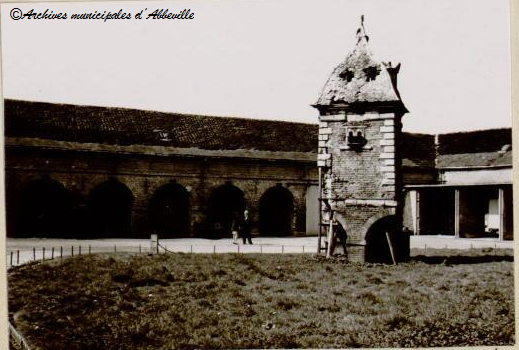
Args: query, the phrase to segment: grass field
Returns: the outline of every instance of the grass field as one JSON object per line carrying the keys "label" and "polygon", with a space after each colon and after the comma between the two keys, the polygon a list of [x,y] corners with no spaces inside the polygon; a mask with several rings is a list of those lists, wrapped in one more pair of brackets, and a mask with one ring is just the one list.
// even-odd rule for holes
{"label": "grass field", "polygon": [[9,318],[30,343],[41,349],[57,350],[124,349],[261,348],[402,347],[481,345],[513,345],[514,338],[513,266],[511,252],[479,251],[466,252],[430,251],[426,254],[414,250],[414,261],[396,266],[347,264],[339,259],[328,261],[309,255],[172,254],[155,256],[120,254],[82,256],[44,263],[35,263],[11,269],[8,274],[9,295]]}

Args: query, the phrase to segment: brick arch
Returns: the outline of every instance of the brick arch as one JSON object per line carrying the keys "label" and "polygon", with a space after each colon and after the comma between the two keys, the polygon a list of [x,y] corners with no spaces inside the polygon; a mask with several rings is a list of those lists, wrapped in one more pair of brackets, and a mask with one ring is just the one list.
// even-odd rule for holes
{"label": "brick arch", "polygon": [[365,240],[364,257],[366,262],[379,263],[391,263],[394,258],[391,246],[393,245],[388,242],[387,234],[394,237],[397,227],[397,222],[396,215],[385,215],[373,222],[369,227],[365,236]]}
{"label": "brick arch", "polygon": [[[243,194],[245,201],[247,207],[249,208],[256,200],[258,196],[257,195],[258,187],[255,182],[251,181],[246,181],[242,179],[232,179],[228,180],[222,181],[217,181],[206,187],[203,195],[207,203],[214,191],[221,187],[228,186],[233,186],[239,189]],[[250,185],[254,183],[254,186]]]}
{"label": "brick arch", "polygon": [[359,244],[366,244],[366,235],[373,224],[382,219],[389,216],[394,216],[395,214],[395,209],[393,208],[382,208],[379,212],[368,219],[363,225],[360,230],[362,240]]}
{"label": "brick arch", "polygon": [[288,236],[293,234],[295,213],[295,203],[294,196],[290,190],[280,184],[276,184],[276,185],[266,190],[262,195],[259,202],[260,220],[259,225],[261,235]]}
{"label": "brick arch", "polygon": [[190,230],[190,195],[186,188],[174,180],[169,181],[156,188],[148,202],[148,226],[151,231],[158,233],[160,238],[172,238],[189,236]]}
{"label": "brick arch", "polygon": [[21,183],[18,193],[8,193],[7,199],[7,209],[11,215],[15,230],[10,232],[10,236],[15,237],[66,237],[70,223],[71,206],[70,193],[61,182],[47,175],[29,181]]}
{"label": "brick arch", "polygon": [[351,225],[349,225],[347,220],[345,216],[338,212],[334,212],[334,217],[336,221],[340,224],[346,233],[347,241],[348,243],[352,238],[352,229]]}
{"label": "brick arch", "polygon": [[88,196],[87,204],[89,208],[91,230],[91,234],[95,237],[106,238],[125,238],[130,237],[131,231],[131,220],[135,198],[132,192],[126,184],[114,177],[110,177],[105,181],[97,184],[90,192]]}
{"label": "brick arch", "polygon": [[205,220],[204,235],[210,238],[220,238],[230,235],[232,225],[234,220],[238,220],[248,205],[246,193],[234,183],[228,181],[212,188],[207,201],[207,208]]}

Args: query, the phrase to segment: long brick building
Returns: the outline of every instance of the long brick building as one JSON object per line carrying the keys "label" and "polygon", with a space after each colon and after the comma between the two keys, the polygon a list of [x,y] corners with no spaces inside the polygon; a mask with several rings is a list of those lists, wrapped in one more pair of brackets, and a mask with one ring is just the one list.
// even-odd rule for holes
{"label": "long brick building", "polygon": [[315,231],[317,223],[307,219],[307,208],[311,207],[312,186],[317,186],[314,141],[317,128],[313,125],[245,119],[172,114],[126,109],[77,106],[6,100],[5,104],[7,219],[9,236],[56,235],[71,237],[89,236],[108,237],[148,237],[154,230],[163,237],[199,236],[206,237],[228,236],[233,213],[248,208],[259,232],[280,235],[289,235]]}
{"label": "long brick building", "polygon": [[[256,235],[293,235],[316,234],[318,230],[318,174],[317,169],[318,125],[272,121],[173,114],[128,109],[82,106],[13,100],[5,100],[5,160],[8,237],[149,237],[150,233],[157,232],[163,237],[180,237],[187,236],[214,237],[229,236],[228,227],[232,211],[250,208]],[[483,131],[435,135],[403,133],[401,149],[405,195],[404,225],[418,234],[486,235],[493,232],[505,239],[512,238],[511,195],[511,129],[496,129]]]}

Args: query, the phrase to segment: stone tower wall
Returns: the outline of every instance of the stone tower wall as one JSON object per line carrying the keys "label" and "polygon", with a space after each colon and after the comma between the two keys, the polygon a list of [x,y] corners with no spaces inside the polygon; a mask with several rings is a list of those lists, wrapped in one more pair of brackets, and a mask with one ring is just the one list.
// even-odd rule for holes
{"label": "stone tower wall", "polygon": [[[348,260],[358,262],[365,262],[366,235],[371,226],[379,220],[393,215],[396,219],[397,227],[401,228],[401,199],[399,195],[401,191],[401,160],[398,146],[401,132],[401,115],[393,113],[373,113],[355,114],[349,113],[320,116],[318,167],[322,168],[323,180],[323,197],[334,212],[334,216],[347,232]],[[361,149],[354,150],[348,144],[347,136],[350,130],[361,131],[367,142]],[[325,220],[328,216],[326,205],[323,205],[323,216]],[[405,251],[398,252],[400,257],[405,256]],[[401,237],[395,237],[396,241]]]}

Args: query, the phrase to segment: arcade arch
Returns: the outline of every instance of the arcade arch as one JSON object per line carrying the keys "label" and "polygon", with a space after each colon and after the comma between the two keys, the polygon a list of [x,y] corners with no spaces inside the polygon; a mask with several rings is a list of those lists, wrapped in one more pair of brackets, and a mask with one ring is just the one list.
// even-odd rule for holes
{"label": "arcade arch", "polygon": [[260,232],[262,235],[273,236],[289,236],[292,232],[292,226],[294,214],[294,198],[291,192],[286,188],[280,185],[276,185],[276,186],[269,188],[262,196],[260,200]]}
{"label": "arcade arch", "polygon": [[208,212],[207,219],[209,223],[209,236],[212,238],[227,237],[231,237],[231,227],[233,219],[237,216],[241,217],[246,207],[245,195],[242,190],[230,183],[227,183],[216,188],[211,194],[208,205]]}
{"label": "arcade arch", "polygon": [[158,188],[153,195],[150,201],[149,208],[149,227],[153,233],[157,233],[160,238],[168,238],[185,237],[189,236],[190,230],[190,205],[189,194],[184,187],[174,182],[171,182]]}
{"label": "arcade arch", "polygon": [[125,185],[114,178],[112,178],[95,187],[91,192],[88,199],[88,206],[90,211],[91,223],[91,233],[92,237],[110,238],[126,238],[131,237],[131,216],[134,197],[130,189]]}
{"label": "arcade arch", "polygon": [[17,208],[15,215],[16,227],[13,237],[58,237],[73,236],[66,231],[69,227],[69,217],[71,208],[70,197],[64,186],[59,182],[48,177],[44,177],[40,179],[32,181],[22,186],[18,200],[18,205],[13,207]]}

